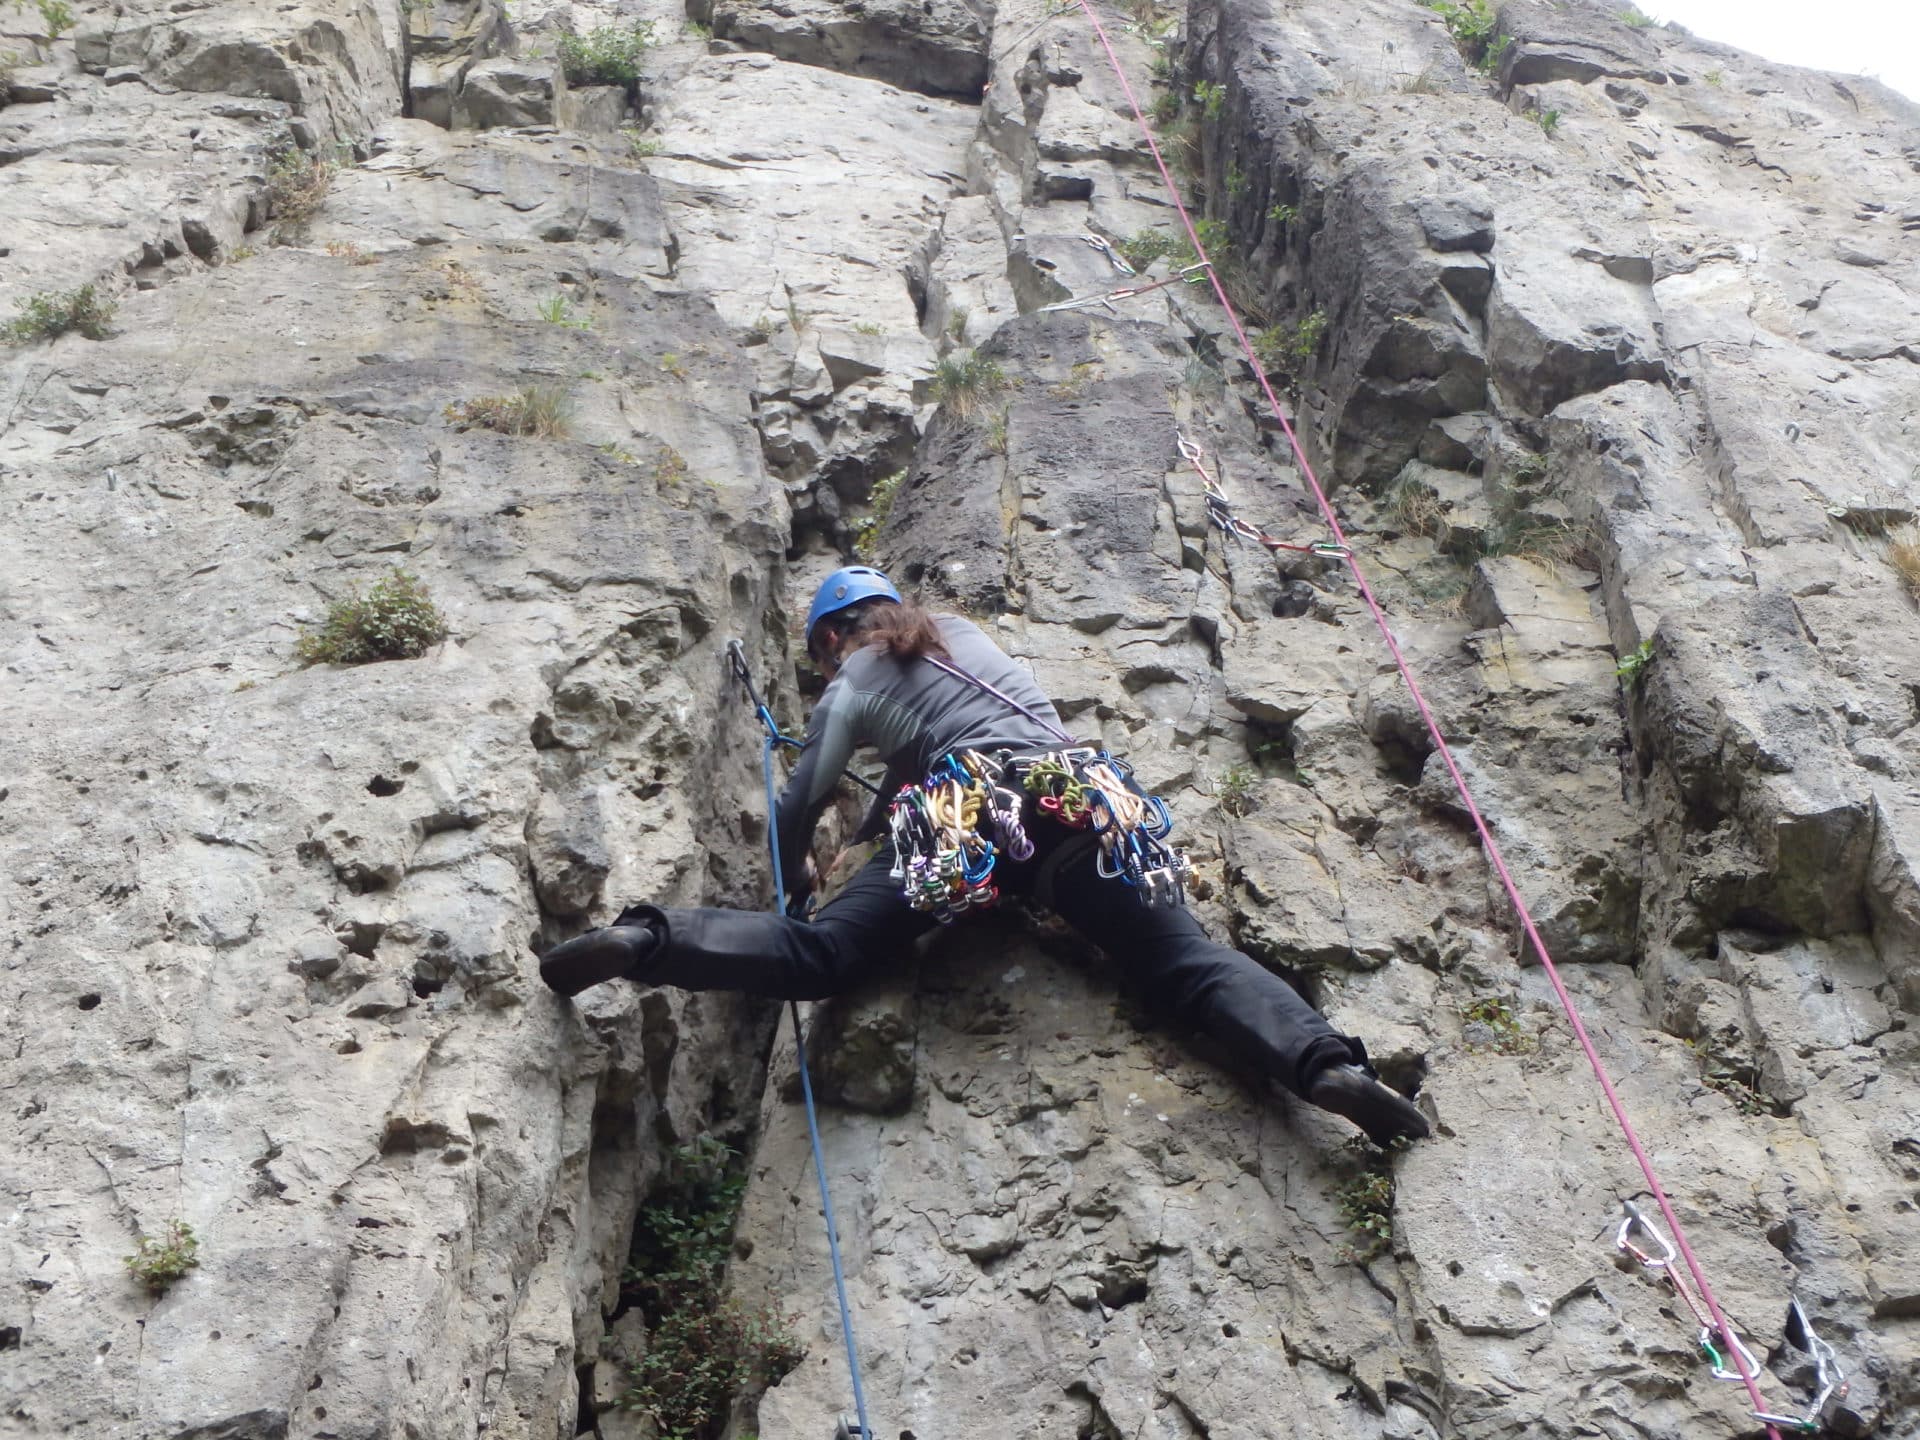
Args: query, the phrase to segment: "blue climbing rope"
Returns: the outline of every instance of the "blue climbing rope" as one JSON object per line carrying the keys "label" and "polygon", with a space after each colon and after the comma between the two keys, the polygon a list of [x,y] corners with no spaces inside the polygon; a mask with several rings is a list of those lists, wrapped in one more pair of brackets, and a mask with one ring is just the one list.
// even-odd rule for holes
{"label": "blue climbing rope", "polygon": [[[829,1191],[798,1003],[790,1000],[789,1005],[811,1150],[825,1221],[833,1276],[861,1440],[873,1440],[874,1432],[869,1425],[851,1313],[838,1240],[836,1219]],[[729,657],[767,733],[763,745],[763,777],[767,806],[769,846],[774,880],[774,914],[784,915],[787,908],[777,822],[777,798],[773,762],[774,751],[781,743],[798,748],[800,743],[781,733],[769,709],[755,693],[738,640],[729,644]]]}

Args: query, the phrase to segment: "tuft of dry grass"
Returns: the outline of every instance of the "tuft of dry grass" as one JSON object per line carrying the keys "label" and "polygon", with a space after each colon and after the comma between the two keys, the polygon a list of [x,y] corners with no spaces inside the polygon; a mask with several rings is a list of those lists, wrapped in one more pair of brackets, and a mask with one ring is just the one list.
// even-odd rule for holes
{"label": "tuft of dry grass", "polygon": [[1445,532],[1448,506],[1434,490],[1414,479],[1408,478],[1396,483],[1386,500],[1389,514],[1405,533],[1416,537],[1433,539]]}
{"label": "tuft of dry grass", "polygon": [[966,356],[950,355],[937,361],[933,387],[933,398],[957,419],[965,420],[1010,387],[1010,381],[998,364],[970,352]]}
{"label": "tuft of dry grass", "polygon": [[461,429],[481,428],[508,435],[556,439],[566,436],[572,412],[572,401],[559,386],[526,386],[515,395],[479,397],[473,400],[454,402],[445,408],[445,418]]}
{"label": "tuft of dry grass", "polygon": [[1909,528],[1888,537],[1887,558],[1906,587],[1911,597],[1920,602],[1920,530]]}

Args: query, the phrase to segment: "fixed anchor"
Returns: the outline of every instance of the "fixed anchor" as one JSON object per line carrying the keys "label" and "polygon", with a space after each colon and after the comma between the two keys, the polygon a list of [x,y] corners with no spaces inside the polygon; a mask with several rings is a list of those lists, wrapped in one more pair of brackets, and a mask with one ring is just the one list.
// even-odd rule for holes
{"label": "fixed anchor", "polygon": [[834,1440],[872,1440],[867,1431],[853,1418],[843,1413],[838,1418]]}

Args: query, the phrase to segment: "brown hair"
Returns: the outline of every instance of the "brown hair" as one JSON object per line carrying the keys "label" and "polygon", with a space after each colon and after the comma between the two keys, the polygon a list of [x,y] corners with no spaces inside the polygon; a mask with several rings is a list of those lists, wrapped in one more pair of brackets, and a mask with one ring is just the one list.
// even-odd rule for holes
{"label": "brown hair", "polygon": [[947,648],[931,614],[913,602],[894,603],[883,599],[862,601],[824,622],[841,633],[854,635],[866,646],[879,648],[898,659],[910,659],[931,654],[943,658],[950,658]]}

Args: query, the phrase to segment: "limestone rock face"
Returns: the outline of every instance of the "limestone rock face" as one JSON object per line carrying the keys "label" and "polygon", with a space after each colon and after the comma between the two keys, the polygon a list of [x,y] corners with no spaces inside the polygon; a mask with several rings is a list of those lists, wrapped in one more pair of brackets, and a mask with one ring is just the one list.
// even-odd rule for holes
{"label": "limestone rock face", "polygon": [[709,5],[714,36],[791,61],[842,71],[929,93],[977,98],[988,74],[987,41],[992,31],[993,7],[978,0],[833,0],[784,0],[779,4],[719,0]]}
{"label": "limestone rock face", "polygon": [[[791,1315],[802,1363],[727,1419],[730,1440],[824,1436],[851,1403],[790,1040],[765,1002],[612,983],[565,1002],[540,986],[535,952],[635,902],[768,904],[757,724],[725,661],[735,637],[785,727],[804,719],[793,632],[817,575],[857,554],[979,622],[1180,815],[1199,920],[1296,984],[1432,1117],[1435,1137],[1389,1157],[1258,1076],[1232,1075],[1043,912],[979,916],[805,1017],[875,1436],[1340,1436],[1358,1439],[1752,1435],[1743,1389],[1710,1380],[1683,1306],[1614,1256],[1622,1202],[1647,1195],[1422,713],[1432,713],[1777,1410],[1798,1409],[1814,1376],[1779,1324],[1796,1296],[1851,1375],[1834,1434],[1919,1438],[1920,596],[1898,565],[1919,511],[1920,110],[1872,82],[1777,67],[1581,0],[1508,0],[1494,62],[1475,69],[1431,10],[1400,0],[1212,0],[1102,19],[1353,550],[1345,562],[1223,312],[1191,257],[1123,88],[1081,14],[1048,4],[719,4],[690,13],[596,1],[177,7],[131,0],[51,34],[37,9],[0,7],[0,322],[85,283],[116,305],[104,337],[22,335],[0,349],[0,1217],[0,1437],[647,1437],[620,1399],[654,1337],[620,1272],[674,1146],[713,1135],[739,1148],[748,1181],[729,1284]],[[356,667],[298,664],[298,637],[398,567],[419,578],[448,628],[424,655]],[[568,86],[556,37],[652,21],[638,85]],[[200,1263],[162,1294],[137,1283],[122,1257],[186,1222]],[[1235,541],[1218,525],[1220,499],[1284,548]],[[1421,681],[1408,692],[1372,607]]]}

